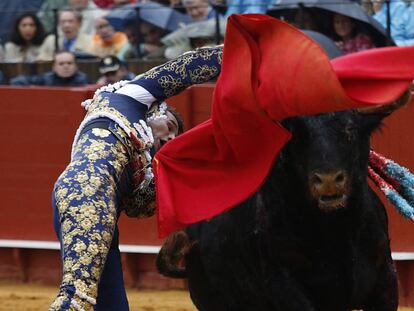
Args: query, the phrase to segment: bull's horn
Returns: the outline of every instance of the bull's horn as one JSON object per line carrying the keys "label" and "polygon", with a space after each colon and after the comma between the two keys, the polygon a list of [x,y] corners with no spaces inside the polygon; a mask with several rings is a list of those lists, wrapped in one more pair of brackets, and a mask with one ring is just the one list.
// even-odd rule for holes
{"label": "bull's horn", "polygon": [[412,90],[411,85],[398,99],[393,102],[389,104],[383,105],[379,105],[368,107],[358,108],[357,111],[362,114],[389,114],[396,110],[405,105],[411,100]]}

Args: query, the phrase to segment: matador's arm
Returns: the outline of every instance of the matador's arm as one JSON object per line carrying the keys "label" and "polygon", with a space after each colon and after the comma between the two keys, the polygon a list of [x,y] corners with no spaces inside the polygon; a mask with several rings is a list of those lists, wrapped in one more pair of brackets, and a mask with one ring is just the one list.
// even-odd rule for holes
{"label": "matador's arm", "polygon": [[142,103],[149,105],[156,101],[161,101],[166,99],[179,93],[188,87],[194,84],[199,84],[210,81],[218,77],[221,71],[222,53],[223,49],[222,46],[208,48],[202,48],[188,52],[164,64],[153,68],[122,87],[116,93],[124,94],[133,98]]}

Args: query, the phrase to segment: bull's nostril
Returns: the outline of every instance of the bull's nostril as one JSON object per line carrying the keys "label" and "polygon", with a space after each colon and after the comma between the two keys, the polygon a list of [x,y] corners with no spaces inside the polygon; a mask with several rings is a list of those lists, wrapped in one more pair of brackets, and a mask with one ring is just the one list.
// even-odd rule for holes
{"label": "bull's nostril", "polygon": [[321,185],[323,182],[323,180],[321,176],[320,176],[317,173],[313,174],[313,175],[311,179],[312,184],[317,185]]}
{"label": "bull's nostril", "polygon": [[340,173],[336,176],[335,181],[335,182],[340,183],[344,181],[345,179],[345,177],[343,173]]}

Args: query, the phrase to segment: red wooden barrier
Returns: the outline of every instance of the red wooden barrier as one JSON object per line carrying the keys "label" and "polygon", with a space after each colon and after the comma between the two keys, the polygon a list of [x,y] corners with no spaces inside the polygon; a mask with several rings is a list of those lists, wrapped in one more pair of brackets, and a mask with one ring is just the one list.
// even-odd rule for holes
{"label": "red wooden barrier", "polygon": [[[71,144],[75,131],[83,117],[84,112],[79,103],[93,94],[93,88],[14,88],[2,87],[0,91],[0,136],[2,140],[0,156],[0,239],[56,241],[52,225],[51,192],[54,182],[69,160]],[[47,276],[55,282],[59,280],[58,251],[39,251],[16,249],[0,249],[0,278],[16,278],[22,280],[39,280]],[[414,128],[412,117],[414,113],[414,102],[388,118],[381,133],[377,133],[373,140],[373,145],[377,151],[414,170],[414,147],[412,135]],[[193,87],[168,101],[183,114],[188,129],[209,118],[213,85],[202,85]],[[126,282],[130,285],[153,287],[162,282],[168,286],[183,286],[183,283],[178,283],[160,278],[154,271],[153,255],[130,254],[124,257],[124,265],[126,272]],[[122,216],[120,223],[121,244],[161,245],[161,241],[157,237],[155,218],[140,220],[132,219]],[[401,217],[387,204],[390,221],[390,232],[393,251],[414,252],[414,225]],[[402,305],[414,305],[414,296],[411,292],[414,287],[414,261],[398,261],[397,266],[400,276]],[[38,259],[46,255],[45,260]]]}
{"label": "red wooden barrier", "polygon": [[1,208],[0,217],[0,239],[10,239],[54,240],[51,222],[51,191],[54,182],[69,160],[71,140],[83,114],[79,103],[91,95],[91,89],[79,89],[9,88],[0,88],[0,113],[1,117],[0,134],[2,141],[2,151],[0,155],[0,170],[1,174],[0,185]]}
{"label": "red wooden barrier", "polygon": [[[17,88],[1,87],[0,92],[0,114],[2,118],[0,128],[3,150],[0,154],[0,195],[2,199],[0,214],[0,239],[37,240],[56,240],[52,225],[51,192],[55,181],[70,159],[70,149],[75,132],[85,112],[79,103],[92,96],[94,89],[88,88]],[[212,86],[201,86],[199,94],[193,88],[169,100],[183,116],[187,128],[192,127],[203,118],[207,118],[209,114],[209,105]],[[160,245],[161,241],[157,237],[155,218],[140,220],[121,217],[121,243],[152,245]],[[197,107],[207,106],[207,108],[197,108],[198,113],[195,120],[191,108],[193,93],[196,93]]]}

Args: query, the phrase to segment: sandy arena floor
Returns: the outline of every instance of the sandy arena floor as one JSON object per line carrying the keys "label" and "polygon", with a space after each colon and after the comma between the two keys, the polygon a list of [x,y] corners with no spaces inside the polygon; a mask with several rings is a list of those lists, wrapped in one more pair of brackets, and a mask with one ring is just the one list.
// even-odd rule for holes
{"label": "sandy arena floor", "polygon": [[[0,283],[0,311],[42,311],[47,310],[49,305],[57,292],[57,288],[34,285],[20,284],[12,284]],[[182,291],[139,291],[135,289],[129,289],[127,293],[130,305],[130,310],[149,311],[195,311],[197,310],[192,304],[188,292]]]}
{"label": "sandy arena floor", "polygon": [[[0,311],[42,311],[46,310],[57,291],[56,287],[48,287],[36,285],[0,283]],[[183,291],[139,291],[135,289],[128,289],[128,295],[131,311],[137,310],[142,311],[196,311],[196,309],[192,304],[187,292]],[[412,308],[400,308],[399,311],[414,311]]]}

